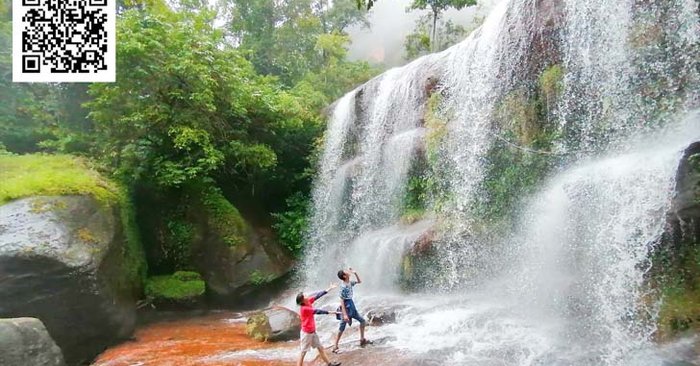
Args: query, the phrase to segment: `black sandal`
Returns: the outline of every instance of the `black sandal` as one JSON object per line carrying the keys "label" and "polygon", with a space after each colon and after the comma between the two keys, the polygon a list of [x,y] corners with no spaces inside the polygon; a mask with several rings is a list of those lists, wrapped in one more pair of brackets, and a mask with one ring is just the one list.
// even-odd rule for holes
{"label": "black sandal", "polygon": [[361,339],[360,342],[360,346],[371,345],[373,344],[373,342],[367,339]]}

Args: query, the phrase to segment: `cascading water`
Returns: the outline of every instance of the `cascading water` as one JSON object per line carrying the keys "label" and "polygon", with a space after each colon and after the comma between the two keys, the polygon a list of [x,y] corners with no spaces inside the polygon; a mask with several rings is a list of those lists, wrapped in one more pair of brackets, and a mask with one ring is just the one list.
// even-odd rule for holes
{"label": "cascading water", "polygon": [[[387,337],[387,346],[442,364],[469,365],[659,365],[674,358],[652,342],[658,306],[644,279],[652,264],[650,257],[661,234],[674,190],[674,176],[684,147],[700,138],[700,117],[687,111],[699,107],[698,43],[700,36],[697,5],[691,0],[658,1],[506,0],[499,2],[482,27],[461,44],[390,71],[346,95],[334,105],[313,194],[313,215],[304,266],[307,287],[324,286],[341,266],[354,266],[363,276],[364,283],[355,291],[361,308],[383,305],[399,306],[398,323],[371,329],[372,337]],[[495,204],[493,185],[523,170],[491,177],[499,148],[522,154],[500,169],[507,170],[524,161],[548,160],[549,169],[538,178],[536,188],[521,195],[507,216],[496,219],[483,213],[484,205]],[[429,241],[430,262],[412,271],[423,271],[424,289],[400,290],[407,257],[417,241]],[[406,197],[418,176],[429,183],[422,219],[406,219]],[[554,127],[539,127],[553,142],[537,145],[544,135],[531,133],[537,93],[547,97],[543,119]],[[561,85],[553,87],[535,74],[554,65],[562,71]],[[331,335],[331,320],[321,320],[321,333]]]}

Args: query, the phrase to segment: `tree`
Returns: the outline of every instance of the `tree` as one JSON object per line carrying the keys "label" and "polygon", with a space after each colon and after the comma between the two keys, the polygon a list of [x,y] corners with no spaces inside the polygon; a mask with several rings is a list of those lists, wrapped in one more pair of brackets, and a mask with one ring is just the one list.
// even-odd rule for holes
{"label": "tree", "polygon": [[438,23],[437,32],[434,43],[430,37],[430,24],[432,19],[430,14],[426,14],[418,19],[414,31],[406,37],[404,44],[405,54],[404,59],[411,60],[434,51],[441,51],[463,40],[480,22],[480,18],[476,19],[472,27],[466,28],[460,25],[455,24],[450,20]]}
{"label": "tree", "polygon": [[[126,182],[148,184],[162,190],[177,189],[203,180],[220,179],[231,185],[254,186],[255,181],[263,177],[265,181],[284,180],[288,185],[280,185],[276,190],[284,192],[294,188],[295,173],[304,170],[305,166],[290,166],[307,156],[320,126],[317,116],[307,111],[305,105],[294,96],[281,90],[273,78],[259,76],[240,51],[227,44],[223,33],[212,25],[216,15],[208,9],[182,7],[178,10],[132,8],[122,12],[118,24],[119,39],[116,67],[120,70],[116,84],[91,84],[90,93],[94,99],[88,103],[89,115],[95,124],[95,153]],[[288,141],[296,142],[298,146],[289,147]]]}
{"label": "tree", "polygon": [[277,76],[284,85],[291,88],[310,72],[318,72],[326,65],[325,54],[317,46],[318,38],[323,35],[336,34],[346,35],[347,27],[357,24],[367,25],[366,12],[357,9],[353,0],[300,0],[280,1],[258,0],[223,0],[220,5],[224,10],[228,25],[229,37],[242,50],[246,50],[250,60],[259,74]]}
{"label": "tree", "polygon": [[436,50],[435,46],[437,45],[436,39],[437,29],[437,22],[440,15],[449,8],[453,8],[459,10],[463,9],[464,7],[476,5],[476,0],[414,0],[409,7],[409,10],[417,10],[415,9],[424,10],[429,8],[432,19],[431,35],[430,39],[431,48],[431,52],[435,52]]}

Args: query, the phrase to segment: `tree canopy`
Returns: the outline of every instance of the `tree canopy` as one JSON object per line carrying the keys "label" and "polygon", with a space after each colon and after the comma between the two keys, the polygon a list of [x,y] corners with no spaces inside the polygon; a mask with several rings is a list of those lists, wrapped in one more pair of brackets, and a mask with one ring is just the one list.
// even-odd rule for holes
{"label": "tree canopy", "polygon": [[282,220],[302,213],[310,188],[313,158],[323,131],[323,110],[336,99],[379,72],[366,62],[348,61],[347,50],[350,40],[346,32],[351,25],[367,25],[365,9],[358,9],[354,0],[301,0],[279,1],[255,0],[222,0],[215,4],[205,0],[119,0],[117,19],[117,79],[115,83],[73,84],[12,84],[10,2],[0,2],[0,153],[67,153],[85,156],[132,189],[147,189],[156,201],[155,207],[137,209],[156,210],[165,217],[179,217],[170,211],[187,204],[188,191],[217,188],[235,203],[247,204],[274,221],[270,213],[288,210],[292,212],[278,214],[280,236],[290,248],[299,248],[303,220]]}

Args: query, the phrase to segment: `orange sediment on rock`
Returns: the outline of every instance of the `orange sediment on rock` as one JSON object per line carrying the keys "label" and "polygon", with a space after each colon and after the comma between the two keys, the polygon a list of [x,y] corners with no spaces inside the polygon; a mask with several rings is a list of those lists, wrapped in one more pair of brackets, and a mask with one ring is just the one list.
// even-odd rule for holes
{"label": "orange sediment on rock", "polygon": [[[129,366],[133,365],[148,366],[231,366],[235,365],[248,366],[277,366],[294,365],[294,361],[287,359],[266,359],[262,357],[256,357],[256,353],[266,350],[279,351],[283,354],[294,353],[298,342],[273,343],[259,342],[251,339],[245,334],[245,318],[234,318],[232,314],[217,314],[199,318],[165,322],[149,325],[136,331],[136,340],[127,342],[106,351],[98,357],[92,366]],[[248,351],[242,354],[238,351]]]}

